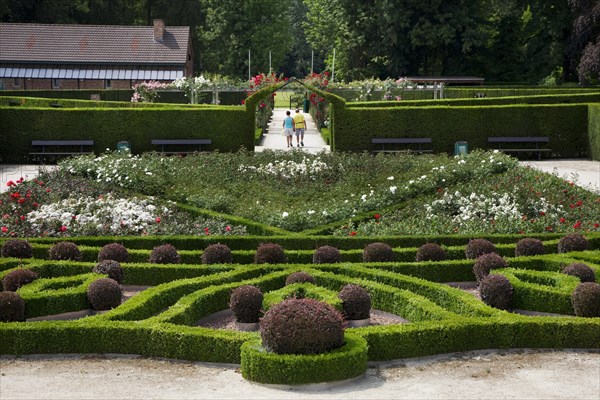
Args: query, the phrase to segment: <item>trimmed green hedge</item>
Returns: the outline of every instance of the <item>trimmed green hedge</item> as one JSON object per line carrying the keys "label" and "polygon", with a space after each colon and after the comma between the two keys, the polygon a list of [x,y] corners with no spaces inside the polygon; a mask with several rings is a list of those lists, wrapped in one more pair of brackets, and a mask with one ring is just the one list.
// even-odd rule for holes
{"label": "trimmed green hedge", "polygon": [[338,296],[338,292],[314,285],[310,283],[295,283],[274,291],[269,292],[264,294],[263,305],[264,312],[268,311],[272,306],[279,303],[288,298],[295,297],[299,294],[301,294],[301,298],[311,298],[328,304],[341,312],[343,311],[342,302]]}
{"label": "trimmed green hedge", "polygon": [[600,161],[600,104],[589,105],[588,114],[588,133],[590,153],[590,157],[596,161]]}
{"label": "trimmed green hedge", "polygon": [[323,382],[329,382],[343,380],[360,376],[367,370],[367,342],[360,336],[346,333],[344,337],[345,345],[328,353],[312,355],[278,354],[266,351],[262,348],[260,339],[245,342],[241,348],[241,371],[244,378],[256,382],[270,384],[285,384],[292,385]]}
{"label": "trimmed green hedge", "polygon": [[434,152],[453,153],[454,142],[463,140],[468,142],[470,149],[488,149],[487,136],[548,136],[550,140],[549,147],[553,149],[553,156],[562,157],[580,157],[588,154],[588,105],[508,105],[506,106],[454,107],[449,106],[377,108],[342,108],[336,111],[336,124],[334,133],[335,147],[336,151],[344,151],[375,150],[375,146],[370,142],[373,137],[431,137]]}
{"label": "trimmed green hedge", "polygon": [[2,120],[3,133],[0,137],[0,161],[5,162],[25,162],[31,149],[31,140],[41,139],[50,140],[91,139],[95,141],[94,152],[101,153],[107,148],[114,149],[117,142],[125,140],[130,142],[134,153],[155,151],[156,147],[151,145],[151,139],[178,139],[201,138],[212,139],[211,150],[236,151],[242,146],[252,150],[254,146],[254,128],[248,114],[243,107],[223,106],[204,108],[176,108],[172,107],[156,108],[112,108],[63,109],[41,108],[0,107],[0,120]]}

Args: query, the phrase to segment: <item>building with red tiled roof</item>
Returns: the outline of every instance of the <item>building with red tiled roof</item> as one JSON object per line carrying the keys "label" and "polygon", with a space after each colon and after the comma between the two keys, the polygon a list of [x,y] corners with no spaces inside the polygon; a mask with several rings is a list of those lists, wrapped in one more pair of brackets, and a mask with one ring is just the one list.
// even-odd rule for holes
{"label": "building with red tiled roof", "polygon": [[154,20],[154,26],[88,25],[36,24],[22,23],[0,23],[0,89],[10,90],[19,89],[91,89],[130,88],[135,83],[150,80],[169,82],[179,78],[193,75],[193,58],[190,28],[185,26],[165,26],[163,20]]}

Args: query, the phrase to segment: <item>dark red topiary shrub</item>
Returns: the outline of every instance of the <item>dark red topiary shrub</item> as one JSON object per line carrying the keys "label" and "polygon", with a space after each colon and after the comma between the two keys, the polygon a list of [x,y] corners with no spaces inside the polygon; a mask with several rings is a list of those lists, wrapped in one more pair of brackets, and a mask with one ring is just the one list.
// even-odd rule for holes
{"label": "dark red topiary shrub", "polygon": [[207,246],[204,250],[202,254],[201,259],[202,264],[228,264],[232,263],[232,253],[229,247],[222,244],[218,243]]}
{"label": "dark red topiary shrub", "polygon": [[389,245],[379,242],[368,244],[363,251],[363,262],[390,262],[394,260],[395,256],[392,248]]}
{"label": "dark red topiary shrub", "polygon": [[560,239],[558,245],[558,253],[564,253],[578,251],[584,251],[589,249],[589,243],[587,239],[583,235],[574,233],[575,234],[570,234]]}
{"label": "dark red topiary shrub", "polygon": [[545,250],[543,242],[541,240],[533,238],[523,238],[516,243],[515,250],[515,256],[517,257],[524,256],[528,256],[541,255],[545,254]]}
{"label": "dark red topiary shrub", "polygon": [[439,244],[435,243],[426,243],[420,247],[417,251],[416,256],[416,261],[420,262],[423,261],[441,261],[446,260],[447,256],[445,251]]}
{"label": "dark red topiary shrub", "polygon": [[25,320],[25,303],[23,299],[18,294],[11,291],[0,292],[0,322],[17,322]]}
{"label": "dark red topiary shrub", "polygon": [[91,283],[88,288],[87,293],[88,300],[89,300],[93,309],[98,311],[109,310],[118,306],[121,304],[122,292],[120,286],[115,280],[108,278],[101,278]]}
{"label": "dark red topiary shrub", "polygon": [[475,276],[477,281],[480,282],[484,278],[489,275],[491,270],[498,269],[507,268],[508,264],[506,260],[502,257],[496,253],[487,253],[478,257],[475,262],[473,266],[473,272]]}
{"label": "dark red topiary shrub", "polygon": [[316,249],[313,255],[313,263],[316,264],[333,263],[337,263],[341,262],[341,255],[339,250],[333,246],[325,245],[326,246],[321,246]]}
{"label": "dark red topiary shrub", "polygon": [[164,244],[153,248],[149,258],[149,263],[160,264],[176,264],[180,263],[180,257],[175,247],[169,244]]}
{"label": "dark red topiary shrub", "polygon": [[93,272],[95,273],[108,275],[108,278],[115,280],[118,283],[122,283],[123,277],[123,269],[118,261],[111,260],[104,260],[99,262],[95,267],[94,265]]}
{"label": "dark red topiary shrub", "polygon": [[594,271],[587,265],[583,263],[573,263],[563,268],[562,273],[578,277],[581,282],[595,282],[596,279]]}
{"label": "dark red topiary shrub", "polygon": [[343,316],[331,306],[313,299],[305,298],[301,299],[291,298],[277,304],[270,308],[260,322],[260,332],[263,346],[268,350],[280,354],[321,354],[340,347],[344,344],[343,337]]}
{"label": "dark red topiary shrub", "polygon": [[354,284],[348,284],[343,287],[338,296],[342,300],[342,304],[345,317],[349,320],[360,320],[370,318],[371,300],[369,293],[363,288]]}
{"label": "dark red topiary shrub", "polygon": [[279,244],[273,243],[261,243],[257,249],[255,255],[254,264],[262,264],[267,263],[271,264],[286,263],[287,259],[284,249]]}
{"label": "dark red topiary shrub", "polygon": [[25,258],[29,258],[33,257],[33,251],[30,244],[26,240],[14,239],[10,239],[5,241],[0,249],[0,255],[3,257]]}
{"label": "dark red topiary shrub", "polygon": [[575,315],[581,317],[600,317],[600,284],[593,282],[585,282],[579,284],[574,291],[572,295],[572,302]]}
{"label": "dark red topiary shrub", "polygon": [[78,247],[75,243],[66,241],[68,242],[60,242],[53,245],[49,250],[49,260],[62,260],[81,261],[83,257]]}
{"label": "dark red topiary shrub", "polygon": [[465,254],[467,259],[475,259],[484,254],[491,253],[496,253],[496,248],[494,244],[488,240],[484,239],[474,239],[470,240],[465,249]]}
{"label": "dark red topiary shrub", "polygon": [[120,263],[124,263],[128,261],[128,252],[126,248],[122,245],[117,243],[111,243],[102,247],[99,253],[98,257],[98,261],[108,260],[112,260],[120,262]]}
{"label": "dark red topiary shrub", "polygon": [[230,299],[229,305],[235,316],[237,322],[248,323],[254,323],[259,321],[259,318],[262,307],[263,295],[260,289],[255,286],[249,285],[244,285],[233,290]]}
{"label": "dark red topiary shrub", "polygon": [[27,284],[37,279],[38,277],[37,273],[28,269],[17,269],[10,272],[3,278],[2,282],[3,290],[15,292],[22,286]]}
{"label": "dark red topiary shrub", "polygon": [[290,285],[296,283],[310,283],[315,284],[315,280],[313,276],[303,271],[298,271],[291,274],[286,278],[285,285]]}
{"label": "dark red topiary shrub", "polygon": [[479,286],[481,298],[484,302],[490,306],[501,309],[509,309],[512,300],[513,288],[509,281],[506,277],[499,275],[489,275],[480,281]]}

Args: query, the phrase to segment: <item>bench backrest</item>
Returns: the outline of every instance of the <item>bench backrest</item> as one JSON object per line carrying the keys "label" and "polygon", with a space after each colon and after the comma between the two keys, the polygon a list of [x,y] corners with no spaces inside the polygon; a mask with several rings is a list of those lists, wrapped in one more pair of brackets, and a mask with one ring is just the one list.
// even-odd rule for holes
{"label": "bench backrest", "polygon": [[32,140],[31,145],[34,146],[50,146],[54,145],[59,146],[94,146],[94,140]]}
{"label": "bench backrest", "polygon": [[420,144],[432,143],[432,138],[372,138],[372,143],[375,144],[417,144],[422,143]]}
{"label": "bench backrest", "polygon": [[488,142],[493,143],[533,143],[537,142],[541,143],[545,143],[549,142],[549,137],[488,137]]}
{"label": "bench backrest", "polygon": [[207,145],[212,144],[212,139],[155,139],[150,142],[154,145]]}

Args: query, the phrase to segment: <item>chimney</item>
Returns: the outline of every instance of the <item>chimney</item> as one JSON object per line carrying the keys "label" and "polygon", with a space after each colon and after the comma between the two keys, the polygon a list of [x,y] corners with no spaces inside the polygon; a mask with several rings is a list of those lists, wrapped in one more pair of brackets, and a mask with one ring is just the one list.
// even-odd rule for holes
{"label": "chimney", "polygon": [[154,30],[154,40],[158,42],[162,42],[164,35],[165,28],[164,25],[164,20],[162,19],[155,19],[153,20],[154,26],[153,24]]}

